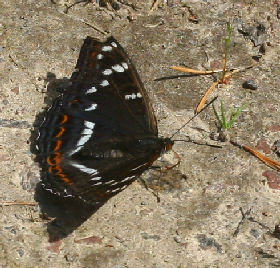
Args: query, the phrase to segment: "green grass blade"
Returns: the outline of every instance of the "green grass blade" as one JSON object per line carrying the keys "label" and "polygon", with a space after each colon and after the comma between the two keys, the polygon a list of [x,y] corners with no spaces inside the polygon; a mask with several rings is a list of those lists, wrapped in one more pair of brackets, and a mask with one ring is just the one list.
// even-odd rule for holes
{"label": "green grass blade", "polygon": [[215,116],[219,123],[220,127],[222,127],[222,122],[219,116],[215,106],[213,102],[212,106],[214,113]]}
{"label": "green grass blade", "polygon": [[239,115],[242,111],[244,107],[241,107],[237,109],[236,112],[231,115],[231,118],[229,122],[228,123],[229,128],[231,127]]}
{"label": "green grass blade", "polygon": [[224,104],[223,100],[221,100],[221,111],[222,123],[222,127],[226,129],[227,127],[227,125],[225,113]]}

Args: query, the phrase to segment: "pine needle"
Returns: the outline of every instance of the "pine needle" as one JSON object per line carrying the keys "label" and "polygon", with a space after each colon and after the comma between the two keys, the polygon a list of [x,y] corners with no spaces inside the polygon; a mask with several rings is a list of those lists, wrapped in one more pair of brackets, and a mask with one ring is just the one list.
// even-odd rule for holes
{"label": "pine needle", "polygon": [[206,92],[204,96],[202,98],[196,109],[195,113],[199,113],[203,108],[208,98],[208,97],[210,94],[219,83],[219,81],[215,82],[214,82],[211,86]]}
{"label": "pine needle", "polygon": [[274,160],[268,157],[252,148],[246,145],[243,145],[235,141],[231,140],[230,142],[235,146],[236,146],[245,150],[249,152],[260,160],[268,166],[274,169],[279,170],[280,170],[280,162]]}
{"label": "pine needle", "polygon": [[278,170],[280,170],[280,162],[274,160],[268,157],[257,151],[246,145],[241,146],[246,150],[248,151],[259,159],[267,165],[272,168]]}

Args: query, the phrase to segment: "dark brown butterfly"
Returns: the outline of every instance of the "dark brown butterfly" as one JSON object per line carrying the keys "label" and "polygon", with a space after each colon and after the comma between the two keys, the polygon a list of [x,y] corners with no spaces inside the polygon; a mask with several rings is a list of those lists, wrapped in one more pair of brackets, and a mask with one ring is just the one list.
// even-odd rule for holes
{"label": "dark brown butterfly", "polygon": [[53,102],[40,128],[40,134],[38,138],[38,148],[41,156],[44,175],[41,182],[45,189],[61,196],[77,197],[89,203],[96,203],[105,201],[128,186],[132,182],[144,171],[164,152],[172,148],[173,142],[168,138],[159,138],[156,119],[147,93],[132,63],[119,43],[112,36],[104,42],[100,42],[90,37],[86,37],[76,66],[77,70],[71,77],[72,86]]}

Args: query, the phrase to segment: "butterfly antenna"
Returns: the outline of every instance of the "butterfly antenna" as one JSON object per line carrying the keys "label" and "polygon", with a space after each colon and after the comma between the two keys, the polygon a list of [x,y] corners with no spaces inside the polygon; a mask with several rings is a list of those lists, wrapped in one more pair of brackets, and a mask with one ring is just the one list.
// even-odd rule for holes
{"label": "butterfly antenna", "polygon": [[213,98],[201,111],[195,114],[184,124],[169,138],[171,139],[178,133],[190,122],[203,111],[217,99],[218,98],[217,96]]}

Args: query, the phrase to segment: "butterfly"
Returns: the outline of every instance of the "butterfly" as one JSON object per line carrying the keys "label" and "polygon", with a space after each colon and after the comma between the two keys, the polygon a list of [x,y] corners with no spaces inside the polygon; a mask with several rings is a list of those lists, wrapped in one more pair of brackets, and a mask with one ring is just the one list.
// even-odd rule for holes
{"label": "butterfly", "polygon": [[70,197],[79,198],[88,203],[94,204],[103,202],[124,189],[146,170],[150,167],[159,156],[172,148],[173,142],[170,138],[162,138],[158,136],[157,121],[148,95],[131,61],[119,43],[111,36],[103,43],[88,36],[84,41],[76,66],[76,71],[72,74],[70,87],[56,99],[48,110],[46,116],[39,129],[38,148],[41,159],[42,170],[44,175],[41,180],[42,185],[46,190],[63,197]]}

